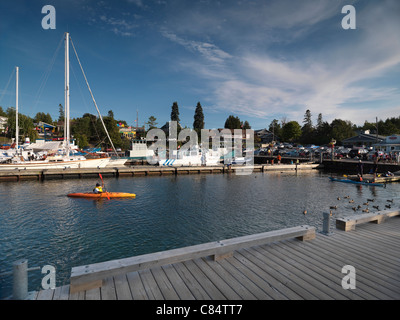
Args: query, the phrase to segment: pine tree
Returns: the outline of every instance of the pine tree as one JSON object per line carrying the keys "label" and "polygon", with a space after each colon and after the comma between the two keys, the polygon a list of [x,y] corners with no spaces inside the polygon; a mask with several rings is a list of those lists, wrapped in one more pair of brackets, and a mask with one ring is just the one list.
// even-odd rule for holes
{"label": "pine tree", "polygon": [[202,107],[200,103],[201,102],[198,102],[196,107],[194,117],[193,128],[199,135],[201,131],[201,129],[204,129],[204,116]]}
{"label": "pine tree", "polygon": [[251,129],[251,127],[248,121],[246,120],[243,125],[242,129]]}
{"label": "pine tree", "polygon": [[179,116],[179,110],[177,102],[174,102],[172,106],[171,117],[171,121],[176,121],[178,124],[178,128],[179,126],[180,119]]}
{"label": "pine tree", "polygon": [[241,129],[241,126],[242,124],[239,118],[239,117],[231,115],[226,119],[225,123],[224,128],[233,129]]}
{"label": "pine tree", "polygon": [[147,123],[146,123],[148,126],[148,130],[150,130],[154,128],[156,128],[157,122],[156,123],[156,118],[154,116],[150,116]]}

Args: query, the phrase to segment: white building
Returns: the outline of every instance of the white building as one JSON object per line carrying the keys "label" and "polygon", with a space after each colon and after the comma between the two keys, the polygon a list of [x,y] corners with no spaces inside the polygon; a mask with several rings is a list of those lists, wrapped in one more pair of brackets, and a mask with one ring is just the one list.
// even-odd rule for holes
{"label": "white building", "polygon": [[373,145],[375,150],[383,151],[384,152],[389,153],[394,152],[399,153],[400,151],[400,135],[390,135],[392,136],[387,136],[385,140],[380,143],[376,144]]}
{"label": "white building", "polygon": [[5,131],[7,127],[7,123],[8,119],[7,117],[0,116],[0,131],[1,133]]}

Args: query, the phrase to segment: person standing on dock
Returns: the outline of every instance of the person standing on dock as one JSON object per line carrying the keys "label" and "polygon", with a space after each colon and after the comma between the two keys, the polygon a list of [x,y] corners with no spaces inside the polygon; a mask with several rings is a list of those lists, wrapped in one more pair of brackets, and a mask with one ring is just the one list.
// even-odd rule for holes
{"label": "person standing on dock", "polygon": [[374,181],[376,180],[378,167],[378,157],[376,157],[374,158],[373,167],[373,171]]}
{"label": "person standing on dock", "polygon": [[357,165],[357,174],[359,177],[361,182],[363,175],[363,164],[361,160],[360,159]]}

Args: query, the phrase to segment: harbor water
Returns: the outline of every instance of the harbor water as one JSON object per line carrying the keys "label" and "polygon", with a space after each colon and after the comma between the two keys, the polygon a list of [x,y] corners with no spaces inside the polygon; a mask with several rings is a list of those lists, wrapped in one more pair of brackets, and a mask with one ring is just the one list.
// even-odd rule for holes
{"label": "harbor water", "polygon": [[[354,214],[353,207],[364,204],[368,199],[376,199],[368,206],[373,213],[372,204],[384,210],[388,199],[394,199],[391,209],[399,209],[400,183],[388,184],[386,188],[354,185],[328,181],[328,175],[315,170],[300,172],[254,173],[250,175],[220,174],[207,174],[113,178],[103,178],[108,191],[132,192],[137,194],[136,199],[103,199],[95,200],[68,198],[67,193],[91,191],[99,179],[74,179],[42,181],[0,182],[0,274],[11,271],[13,262],[20,259],[28,259],[29,267],[41,267],[51,265],[56,268],[56,286],[68,284],[71,268],[75,266],[128,257],[240,236],[307,224],[314,226],[321,232],[323,212],[332,211],[333,217]],[[0,298],[5,299],[12,294],[12,276],[2,275],[0,279]],[[29,291],[40,289],[44,274],[38,270],[29,272]]]}

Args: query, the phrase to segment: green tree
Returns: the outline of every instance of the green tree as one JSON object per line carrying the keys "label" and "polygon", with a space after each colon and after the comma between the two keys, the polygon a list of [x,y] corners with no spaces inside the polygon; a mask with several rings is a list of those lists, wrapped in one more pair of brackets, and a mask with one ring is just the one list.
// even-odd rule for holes
{"label": "green tree", "polygon": [[322,113],[320,113],[318,114],[317,123],[317,129],[321,127],[323,124],[323,120]]}
{"label": "green tree", "polygon": [[[117,125],[117,121],[114,118],[114,114],[112,110],[108,111],[108,116],[103,117],[104,124],[113,143],[116,148],[121,148],[123,147],[123,143],[119,129]],[[101,129],[102,130],[98,131],[102,133],[102,137],[104,137],[103,142],[104,140],[107,145],[110,145],[110,143],[102,125],[100,119],[98,119],[98,127],[102,126],[101,127]]]}
{"label": "green tree", "polygon": [[63,104],[59,104],[59,116],[58,120],[59,122],[63,122],[65,121],[65,117],[64,108],[62,105]]}
{"label": "green tree", "polygon": [[48,112],[47,114],[43,112],[38,112],[33,119],[35,123],[44,122],[50,124],[54,123],[53,122],[51,115]]}
{"label": "green tree", "polygon": [[7,117],[7,114],[6,113],[0,105],[0,116]]}
{"label": "green tree", "polygon": [[226,119],[224,126],[224,128],[231,129],[241,129],[242,125],[241,121],[240,121],[239,117],[231,115]]}
{"label": "green tree", "polygon": [[[18,113],[18,117],[19,119],[18,123],[19,129],[19,136],[22,141],[25,137],[29,137],[32,142],[36,141],[38,135],[33,123],[33,119],[23,114]],[[8,131],[8,136],[13,139],[16,135],[16,111],[14,107],[9,107],[6,111]]]}
{"label": "green tree", "polygon": [[87,136],[84,134],[79,134],[79,133],[73,136],[76,138],[78,147],[82,149],[88,146],[89,145]]}
{"label": "green tree", "polygon": [[71,120],[71,133],[76,137],[81,136],[85,136],[87,140],[88,139],[91,139],[93,135],[92,136],[93,125],[91,121],[90,117],[86,116],[83,117]]}
{"label": "green tree", "polygon": [[303,121],[303,126],[301,129],[302,133],[301,140],[302,142],[308,144],[312,142],[314,137],[313,138],[314,129],[312,123],[310,110],[306,110]]}
{"label": "green tree", "polygon": [[180,120],[179,115],[179,108],[177,102],[173,102],[173,104],[171,108],[172,109],[171,112],[171,121],[176,121],[179,125]]}
{"label": "green tree", "polygon": [[198,102],[196,107],[194,117],[193,128],[197,133],[200,137],[201,129],[204,129],[204,116],[202,107],[200,103],[201,102]]}
{"label": "green tree", "polygon": [[328,122],[323,121],[323,118],[321,113],[319,113],[317,121],[317,127],[315,128],[312,143],[315,144],[319,145],[328,144],[331,140],[331,128]]}
{"label": "green tree", "polygon": [[251,127],[248,121],[246,120],[243,125],[242,128],[245,129],[251,129]]}
{"label": "green tree", "polygon": [[148,130],[150,130],[154,128],[158,128],[156,126],[157,124],[156,120],[157,120],[154,116],[150,116],[147,123],[146,123],[148,126]]}
{"label": "green tree", "polygon": [[282,137],[281,137],[284,141],[291,142],[295,142],[300,138],[302,133],[301,128],[301,127],[297,121],[289,121],[283,126],[282,131]]}
{"label": "green tree", "polygon": [[338,145],[342,144],[342,141],[355,135],[355,131],[356,127],[349,121],[347,121],[339,119],[334,119],[330,125],[331,129],[331,138],[335,139],[337,143],[335,144]]}
{"label": "green tree", "polygon": [[282,128],[280,123],[279,125],[279,120],[275,119],[270,123],[268,130],[272,133],[273,133],[273,138],[276,142],[281,137],[282,133]]}

